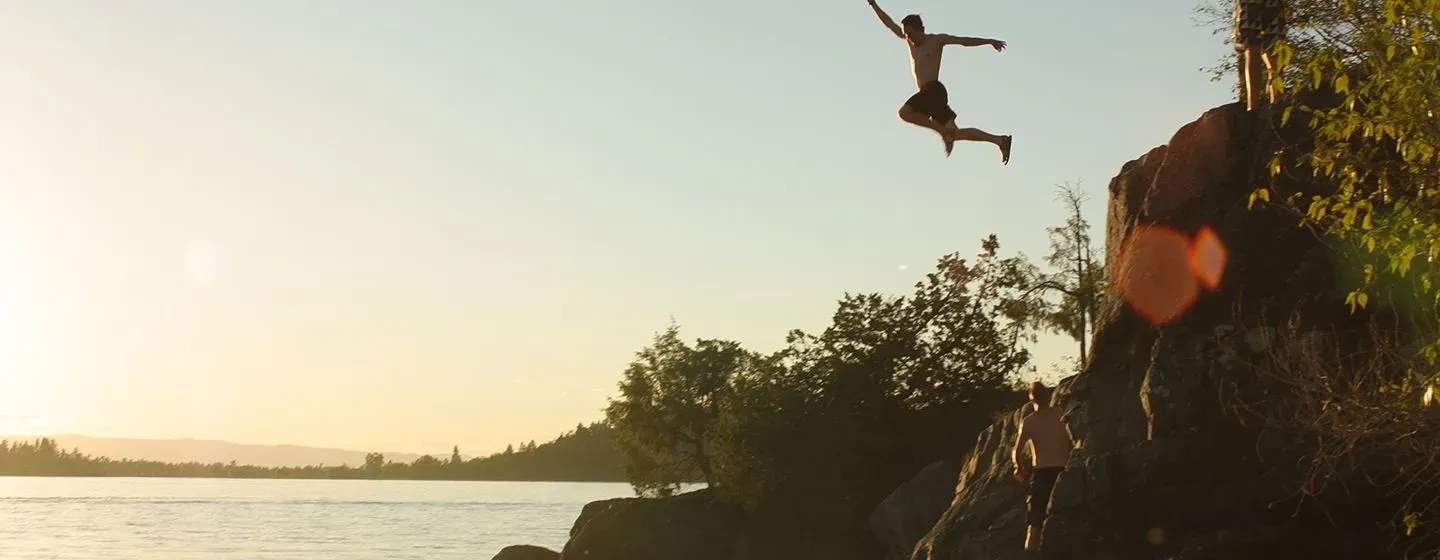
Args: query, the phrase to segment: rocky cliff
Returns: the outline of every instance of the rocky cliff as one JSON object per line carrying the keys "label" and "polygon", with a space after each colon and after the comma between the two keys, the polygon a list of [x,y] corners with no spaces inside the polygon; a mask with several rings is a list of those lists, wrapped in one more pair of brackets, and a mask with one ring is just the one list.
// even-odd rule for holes
{"label": "rocky cliff", "polygon": [[[1277,335],[1281,322],[1302,330],[1333,328],[1348,320],[1334,255],[1326,245],[1279,210],[1247,209],[1248,198],[1264,177],[1265,154],[1270,142],[1303,140],[1303,122],[1282,127],[1236,104],[1215,108],[1179,130],[1168,143],[1125,165],[1110,184],[1107,223],[1107,274],[1112,283],[1085,370],[1059,385],[1054,404],[1065,408],[1078,443],[1055,489],[1039,557],[1047,559],[1377,558],[1383,533],[1373,516],[1354,524],[1333,512],[1293,502],[1294,456],[1283,434],[1264,436],[1237,421],[1226,405],[1237,395],[1255,388],[1253,365],[1275,344],[1291,344]],[[960,474],[950,507],[912,551],[915,560],[1023,559],[1024,490],[1010,475],[1017,417],[1010,417],[983,433]]]}

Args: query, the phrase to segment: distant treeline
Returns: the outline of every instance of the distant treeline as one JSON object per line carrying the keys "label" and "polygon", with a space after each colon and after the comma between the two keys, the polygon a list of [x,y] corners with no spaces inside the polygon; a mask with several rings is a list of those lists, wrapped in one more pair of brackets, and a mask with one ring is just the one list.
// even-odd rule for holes
{"label": "distant treeline", "polygon": [[549,442],[537,445],[534,441],[509,447],[503,452],[480,458],[462,459],[457,446],[449,457],[423,456],[410,463],[388,461],[379,453],[368,454],[364,465],[283,467],[277,468],[229,463],[174,463],[89,456],[76,449],[62,449],[50,438],[18,442],[0,441],[0,476],[179,477],[442,480],[625,482],[626,478],[621,457],[613,441],[612,429],[602,421],[587,426],[581,425]]}

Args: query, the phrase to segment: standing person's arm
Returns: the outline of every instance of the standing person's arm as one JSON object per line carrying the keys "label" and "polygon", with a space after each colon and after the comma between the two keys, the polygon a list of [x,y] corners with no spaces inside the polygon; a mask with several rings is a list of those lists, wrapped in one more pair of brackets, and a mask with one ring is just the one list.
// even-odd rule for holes
{"label": "standing person's arm", "polygon": [[1025,428],[1025,421],[1022,420],[1012,452],[1012,461],[1014,465],[1015,474],[1023,479],[1028,477],[1029,470],[1022,460],[1022,452],[1026,445],[1031,439]]}
{"label": "standing person's arm", "polygon": [[875,0],[868,0],[868,3],[882,23],[887,28],[898,38],[904,38],[904,34],[899,25],[894,22],[892,18],[879,7]]}

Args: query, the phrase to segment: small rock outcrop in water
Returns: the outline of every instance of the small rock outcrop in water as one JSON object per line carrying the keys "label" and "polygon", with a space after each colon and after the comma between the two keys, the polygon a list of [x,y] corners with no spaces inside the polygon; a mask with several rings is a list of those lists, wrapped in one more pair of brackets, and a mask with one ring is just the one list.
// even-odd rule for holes
{"label": "small rock outcrop in water", "polygon": [[560,554],[556,552],[542,547],[530,545],[514,545],[505,547],[491,560],[559,560]]}
{"label": "small rock outcrop in water", "polygon": [[585,506],[571,530],[571,537],[560,555],[563,560],[728,560],[733,558],[742,530],[743,516],[739,510],[716,502],[710,490],[701,490],[663,499],[624,498],[590,503]]}
{"label": "small rock outcrop in water", "polygon": [[[1337,531],[1336,520],[1294,507],[1276,506],[1294,495],[1276,445],[1243,428],[1222,410],[1225,396],[1255,383],[1241,364],[1254,363],[1275,339],[1271,325],[1294,320],[1310,329],[1330,328],[1346,321],[1333,255],[1312,233],[1296,227],[1295,217],[1272,210],[1247,210],[1247,198],[1264,176],[1263,116],[1232,104],[1212,110],[1178,131],[1168,143],[1125,165],[1110,185],[1107,224],[1107,275],[1112,282],[1175,271],[1150,258],[1127,259],[1121,248],[1141,229],[1155,225],[1191,238],[1208,225],[1228,249],[1228,265],[1217,291],[1198,290],[1186,313],[1159,327],[1117,297],[1108,297],[1085,371],[1060,383],[1054,401],[1066,410],[1078,444],[1056,486],[1039,556],[1048,560],[1116,559],[1379,558],[1375,517]],[[1032,558],[1023,551],[1025,499],[1022,486],[1011,477],[1011,453],[1019,414],[997,423],[981,435],[961,473],[950,508],[913,550],[913,560],[998,560]],[[1301,124],[1293,123],[1279,134],[1302,138]],[[918,500],[912,509],[923,512],[929,505]]]}

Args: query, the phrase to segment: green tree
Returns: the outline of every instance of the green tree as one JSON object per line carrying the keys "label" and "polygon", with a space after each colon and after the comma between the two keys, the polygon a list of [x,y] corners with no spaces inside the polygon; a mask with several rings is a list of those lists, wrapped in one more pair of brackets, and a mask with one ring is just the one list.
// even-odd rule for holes
{"label": "green tree", "polygon": [[[1305,344],[1306,351],[1274,360],[1267,375],[1278,378],[1301,399],[1282,419],[1287,427],[1325,442],[1328,448],[1311,459],[1311,480],[1335,480],[1360,458],[1379,457],[1396,466],[1399,473],[1361,477],[1365,483],[1384,484],[1389,495],[1409,495],[1418,506],[1403,516],[1407,522],[1435,523],[1434,498],[1440,491],[1437,446],[1440,434],[1428,409],[1440,380],[1440,205],[1440,44],[1440,0],[1290,0],[1289,31],[1274,52],[1280,71],[1276,84],[1286,96],[1277,107],[1280,123],[1291,131],[1309,131],[1304,141],[1277,143],[1269,165],[1269,177],[1251,194],[1249,205],[1291,211],[1302,225],[1322,234],[1336,251],[1348,293],[1344,303],[1353,313],[1365,308],[1384,316],[1384,331],[1326,343],[1333,348],[1320,353],[1325,344]],[[1202,11],[1219,16],[1218,6],[1209,3]]]}
{"label": "green tree", "polygon": [[1066,219],[1064,225],[1048,228],[1051,251],[1044,260],[1053,268],[1051,272],[1039,275],[1033,289],[1058,293],[1060,302],[1040,315],[1044,327],[1071,337],[1079,343],[1078,363],[1082,368],[1088,357],[1088,337],[1094,330],[1104,288],[1104,266],[1102,261],[1097,261],[1090,233],[1090,224],[1084,217],[1082,206],[1087,199],[1080,189],[1067,183],[1057,188],[1057,198],[1064,208]]}
{"label": "green tree", "polygon": [[368,475],[377,478],[381,476],[385,462],[385,458],[382,453],[366,453],[364,468]]}
{"label": "green tree", "polygon": [[622,375],[619,398],[611,399],[606,410],[607,421],[616,429],[617,440],[635,489],[642,494],[669,494],[681,484],[698,480],[715,485],[709,438],[716,418],[727,395],[730,378],[748,365],[754,356],[734,341],[700,339],[693,348],[680,339],[678,326],[673,324],[655,337],[652,344],[639,352]]}
{"label": "green tree", "polygon": [[1308,146],[1280,146],[1270,163],[1271,181],[1254,192],[1251,205],[1269,203],[1295,212],[1305,224],[1340,242],[1341,250],[1354,265],[1352,291],[1345,302],[1352,310],[1368,307],[1373,295],[1392,308],[1405,311],[1414,331],[1429,334],[1423,352],[1433,371],[1440,356],[1440,329],[1435,316],[1440,306],[1440,196],[1440,119],[1440,91],[1433,87],[1440,75],[1440,0],[1309,0],[1292,5],[1293,29],[1276,49],[1277,62],[1284,70],[1281,84],[1291,101],[1283,107],[1281,122],[1304,121],[1312,133]]}
{"label": "green tree", "polygon": [[[1352,310],[1377,306],[1400,313],[1418,348],[1419,362],[1391,361],[1391,373],[1410,373],[1411,378],[1367,387],[1369,394],[1351,395],[1374,411],[1363,419],[1375,426],[1403,426],[1399,433],[1380,429],[1346,432],[1347,424],[1322,422],[1329,435],[1354,433],[1354,452],[1384,456],[1399,463],[1404,474],[1390,491],[1405,490],[1412,500],[1403,517],[1409,533],[1417,531],[1434,536],[1437,513],[1433,505],[1440,481],[1435,443],[1440,437],[1433,423],[1412,408],[1389,400],[1396,393],[1429,406],[1440,382],[1440,238],[1440,89],[1440,0],[1369,0],[1342,3],[1333,13],[1338,24],[1323,27],[1338,40],[1323,45],[1285,45],[1276,51],[1281,65],[1290,69],[1289,92],[1298,99],[1333,92],[1339,96],[1338,104],[1300,103],[1287,109],[1283,118],[1306,120],[1313,133],[1313,146],[1297,154],[1277,153],[1271,167],[1276,192],[1285,194],[1283,204],[1303,212],[1304,221],[1343,243],[1356,265],[1353,288],[1346,301]],[[1284,177],[1312,172],[1333,185],[1333,191],[1284,193]],[[1418,448],[1403,445],[1404,439],[1431,442]],[[1257,191],[1256,198],[1270,199],[1269,189]]]}
{"label": "green tree", "polygon": [[1028,365],[1029,353],[1019,344],[1039,304],[1027,298],[1035,272],[1022,256],[1000,257],[998,240],[992,235],[981,242],[981,252],[973,260],[947,254],[909,296],[846,294],[839,300],[831,325],[819,334],[791,331],[786,348],[746,369],[732,379],[733,392],[717,423],[715,455],[721,496],[741,504],[765,521],[759,525],[775,530],[774,541],[805,544],[787,552],[808,557],[819,542],[837,547],[836,555],[857,547],[848,535],[864,534],[866,518],[881,498],[927,462],[944,458],[958,459],[968,441],[992,419],[995,411],[1021,403],[1012,389],[1016,373]]}

